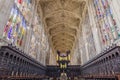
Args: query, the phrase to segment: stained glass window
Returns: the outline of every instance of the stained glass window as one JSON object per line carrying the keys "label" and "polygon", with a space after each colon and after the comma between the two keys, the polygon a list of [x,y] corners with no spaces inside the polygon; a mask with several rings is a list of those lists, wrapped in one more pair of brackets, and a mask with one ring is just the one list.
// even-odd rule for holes
{"label": "stained glass window", "polygon": [[24,17],[21,12],[20,12],[18,7],[17,7],[15,3],[13,7],[11,10],[10,16],[8,21],[4,28],[3,38],[4,37],[5,38],[14,44],[18,46],[22,46],[23,42],[24,37],[25,39],[26,30],[27,24],[26,26],[26,21]]}
{"label": "stained glass window", "polygon": [[95,19],[97,20],[96,24],[100,25],[98,26],[100,30],[102,38],[102,43],[104,46],[105,47],[112,43],[119,38],[120,32],[119,33],[119,28],[117,24],[116,19],[114,15],[114,9],[113,9],[111,4],[111,0],[93,0],[94,4],[94,7],[96,15]]}
{"label": "stained glass window", "polygon": [[4,30],[3,37],[7,39],[14,44],[20,46],[22,46],[24,38],[25,38],[26,33],[26,29],[27,25],[26,26],[27,23],[25,22],[31,19],[29,19],[30,17],[28,16],[31,16],[31,0],[15,0],[15,2],[13,8],[11,10],[10,16],[8,21],[4,28]]}

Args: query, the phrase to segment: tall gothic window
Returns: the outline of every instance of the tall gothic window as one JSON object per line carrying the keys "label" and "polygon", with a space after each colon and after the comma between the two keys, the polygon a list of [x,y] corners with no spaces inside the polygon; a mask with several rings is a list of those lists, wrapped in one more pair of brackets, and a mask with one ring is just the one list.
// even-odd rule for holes
{"label": "tall gothic window", "polygon": [[109,45],[120,38],[120,28],[119,28],[115,15],[117,15],[113,13],[115,13],[113,8],[111,7],[113,7],[112,2],[112,0],[93,0],[95,12],[96,16],[95,15],[96,23],[96,24],[100,25],[98,26],[100,30],[102,38],[102,43],[104,46],[105,47]]}
{"label": "tall gothic window", "polygon": [[28,30],[26,30],[28,26],[27,24],[27,20],[25,20],[29,18],[26,16],[30,15],[28,14],[32,12],[30,12],[31,6],[31,0],[15,0],[15,2],[12,9],[11,8],[11,12],[9,18],[9,19],[6,24],[4,28],[3,37],[9,41],[17,46],[22,46],[24,44],[24,40],[26,35],[26,31]]}

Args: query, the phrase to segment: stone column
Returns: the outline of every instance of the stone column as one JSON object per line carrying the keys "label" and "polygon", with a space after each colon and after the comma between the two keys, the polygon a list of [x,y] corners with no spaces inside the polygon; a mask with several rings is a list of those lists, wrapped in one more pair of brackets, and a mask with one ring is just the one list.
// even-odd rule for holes
{"label": "stone column", "polygon": [[40,61],[40,42],[38,42],[38,45],[36,57],[37,61]]}
{"label": "stone column", "polygon": [[101,49],[100,40],[97,28],[98,27],[95,23],[95,18],[94,17],[95,15],[93,10],[94,10],[93,6],[94,8],[93,4],[92,0],[91,0],[89,1],[88,2],[88,12],[90,21],[90,25],[92,29],[93,36],[96,50],[96,53],[100,53]]}
{"label": "stone column", "polygon": [[81,65],[85,64],[84,63],[83,56],[82,55],[83,53],[80,47],[80,51],[81,61]]}
{"label": "stone column", "polygon": [[96,51],[97,54],[100,53],[101,49],[99,38],[97,28],[96,27],[92,27],[92,31],[94,40]]}
{"label": "stone column", "polygon": [[30,46],[32,36],[33,28],[33,23],[32,25],[36,11],[35,10],[35,3],[33,3],[32,9],[31,13],[32,11],[32,15],[29,21],[31,22],[28,22],[28,24],[27,28],[28,26],[27,31],[26,41],[25,44],[26,44],[24,50],[27,54],[29,54]]}
{"label": "stone column", "polygon": [[28,51],[30,47],[29,48],[30,44],[30,40],[32,35],[31,32],[32,31],[30,27],[27,27],[26,33],[26,37],[25,42],[24,51],[28,54],[29,54]]}
{"label": "stone column", "polygon": [[84,45],[83,49],[84,47],[86,52],[84,53],[83,51],[83,55],[85,55],[84,58],[85,58],[84,61],[85,62],[89,60],[89,56],[88,47],[88,43],[86,39],[87,35],[86,34],[86,27],[87,25],[83,23],[82,26],[82,35],[84,36],[82,36],[84,44],[82,45]]}
{"label": "stone column", "polygon": [[50,55],[49,64],[54,65],[56,65],[56,59],[54,53],[53,54],[52,49],[50,49]]}

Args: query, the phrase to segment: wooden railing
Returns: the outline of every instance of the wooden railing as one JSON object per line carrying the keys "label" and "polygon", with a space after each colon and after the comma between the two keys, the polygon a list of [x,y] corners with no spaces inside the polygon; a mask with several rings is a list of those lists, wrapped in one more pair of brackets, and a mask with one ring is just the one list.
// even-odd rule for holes
{"label": "wooden railing", "polygon": [[108,80],[110,79],[114,79],[112,80],[117,79],[119,79],[120,71],[120,46],[112,45],[114,46],[112,46],[108,48],[103,52],[96,56],[96,57],[89,61],[85,64],[82,66],[81,67],[81,73],[83,74],[80,76],[86,79],[99,79],[97,80],[101,79],[105,79],[103,80],[108,79]]}
{"label": "wooden railing", "polygon": [[[39,78],[37,77],[41,78],[45,77],[46,71],[46,67],[41,64],[37,61],[25,53],[21,50],[18,49],[20,48],[15,48],[17,47],[11,45],[10,43],[8,46],[2,46],[0,49],[0,79],[5,78],[5,79],[8,78],[19,78],[19,79],[22,78],[26,78],[27,80],[28,76],[30,78]],[[14,79],[16,80],[18,80],[16,79]]]}
{"label": "wooden railing", "polygon": [[[75,77],[76,77],[80,75],[81,74],[80,71],[80,65],[68,65],[68,66],[65,70],[64,68],[64,71],[67,75],[67,77],[72,77],[70,78]],[[55,65],[55,66],[50,65],[48,66],[47,67],[47,75],[50,77],[57,77],[55,78],[59,77],[60,77],[60,76],[63,71],[61,68],[60,70],[60,67]]]}
{"label": "wooden railing", "polygon": [[[62,71],[59,67],[55,65],[56,66],[49,65],[51,66],[44,66],[34,59],[25,53],[14,46],[10,45],[6,46],[2,46],[0,49],[0,80],[2,79],[6,80],[10,80],[10,79],[14,80],[25,79],[30,80],[32,79],[39,80],[47,78],[53,77],[55,78],[60,77],[61,71]],[[90,60],[85,64],[81,66],[77,65],[68,65],[68,67],[64,70],[68,77],[71,77],[71,79],[75,77],[83,78],[87,80],[87,79],[94,80],[110,80],[110,79],[114,80],[118,80],[120,77],[120,46],[118,46],[114,45],[110,47],[103,52],[98,55],[92,59]]]}

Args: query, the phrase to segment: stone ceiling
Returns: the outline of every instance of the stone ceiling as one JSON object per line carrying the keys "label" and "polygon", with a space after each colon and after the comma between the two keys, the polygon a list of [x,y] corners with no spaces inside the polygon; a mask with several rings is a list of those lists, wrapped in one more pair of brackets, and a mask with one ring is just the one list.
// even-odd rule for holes
{"label": "stone ceiling", "polygon": [[38,12],[45,27],[46,33],[47,33],[49,38],[50,44],[52,47],[54,51],[60,50],[59,51],[63,53],[64,53],[69,50],[72,52],[73,49],[74,51],[74,47],[77,40],[76,40],[78,33],[80,29],[79,30],[80,26],[80,23],[82,19],[82,15],[84,11],[85,5],[86,7],[86,2],[83,0],[38,0],[37,8],[37,12]]}

